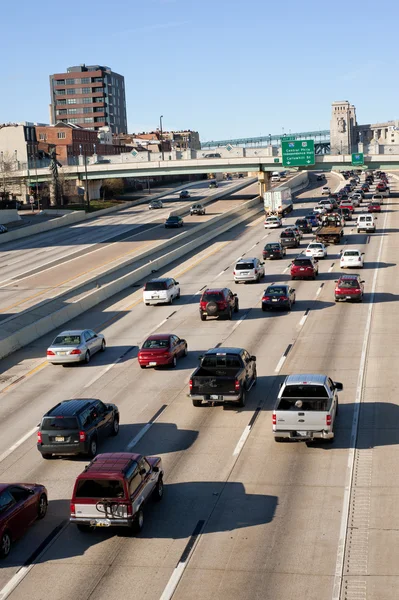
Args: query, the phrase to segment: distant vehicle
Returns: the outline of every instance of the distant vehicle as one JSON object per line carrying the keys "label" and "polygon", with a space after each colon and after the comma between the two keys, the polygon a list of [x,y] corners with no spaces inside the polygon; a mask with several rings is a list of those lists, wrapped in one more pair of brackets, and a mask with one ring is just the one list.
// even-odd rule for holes
{"label": "distant vehicle", "polygon": [[359,215],[358,219],[357,220],[357,233],[361,233],[359,232],[363,231],[375,233],[376,229],[376,221],[375,223],[376,218],[371,214],[367,214],[363,215]]}
{"label": "distant vehicle", "polygon": [[70,505],[70,522],[75,524],[81,532],[89,532],[96,528],[107,527],[126,527],[137,533],[142,530],[144,522],[144,515],[143,511],[145,503],[152,498],[157,501],[161,501],[163,496],[163,477],[164,473],[161,458],[156,456],[144,456],[127,452],[113,452],[98,455],[83,471],[76,479]]}
{"label": "distant vehicle", "polygon": [[324,205],[316,205],[313,209],[314,212],[320,215],[324,214],[328,211],[327,210]]}
{"label": "distant vehicle", "polygon": [[262,311],[265,311],[273,309],[284,309],[290,311],[296,300],[295,289],[290,286],[291,285],[275,283],[267,287],[263,294],[262,301]]}
{"label": "distant vehicle", "polygon": [[8,230],[6,226],[1,224],[0,227],[0,234],[5,233],[9,232],[8,231]]}
{"label": "distant vehicle", "polygon": [[339,244],[344,233],[344,221],[341,215],[333,213],[322,216],[322,223],[320,227],[316,230],[316,241],[325,244],[333,243],[334,244]]}
{"label": "distant vehicle", "polygon": [[376,201],[380,203],[380,205],[383,205],[384,197],[382,194],[377,194],[379,193],[372,195],[371,202]]}
{"label": "distant vehicle", "polygon": [[294,231],[290,230],[285,230],[281,232],[280,237],[280,241],[281,245],[285,248],[295,248],[299,247],[300,243],[300,241]]}
{"label": "distant vehicle", "polygon": [[156,200],[152,200],[149,204],[148,207],[150,210],[153,209],[159,209],[163,208],[163,204],[161,200],[155,199]]}
{"label": "distant vehicle", "polygon": [[37,434],[37,448],[44,459],[49,459],[53,456],[74,455],[82,454],[93,458],[97,453],[98,444],[109,436],[116,436],[119,432],[119,410],[115,404],[105,404],[99,400],[90,398],[91,399],[72,399],[62,401],[46,412],[41,421]]}
{"label": "distant vehicle", "polygon": [[210,289],[206,288],[202,294],[199,305],[199,310],[201,321],[206,321],[208,317],[220,317],[224,316],[231,321],[233,312],[238,314],[239,308],[239,301],[237,295],[227,288],[214,288]]}
{"label": "distant vehicle", "polygon": [[286,250],[280,242],[272,242],[266,244],[263,250],[263,259],[280,259],[286,256]]}
{"label": "distant vehicle", "polygon": [[208,187],[211,189],[218,188],[218,183],[216,181],[212,181],[210,182]]}
{"label": "distant vehicle", "polygon": [[322,195],[330,195],[331,191],[330,187],[328,186],[324,186],[322,189]]}
{"label": "distant vehicle", "polygon": [[338,382],[333,382],[327,375],[311,374],[294,374],[287,377],[280,388],[275,406],[272,415],[272,426],[274,438],[277,443],[286,440],[312,442],[315,438],[333,443],[335,419],[338,413],[338,399],[337,392],[343,390],[343,385]]}
{"label": "distant vehicle", "polygon": [[306,219],[308,218],[303,218],[301,219],[297,219],[295,223],[296,225],[302,233],[312,233],[312,224]]}
{"label": "distant vehicle", "polygon": [[280,173],[278,172],[273,172],[271,178],[271,182],[279,182],[281,179]]}
{"label": "distant vehicle", "polygon": [[0,488],[0,558],[3,559],[8,556],[12,548],[12,544],[23,536],[31,525],[37,520],[43,519],[46,516],[48,504],[47,491],[45,487],[39,484],[23,483],[17,483],[11,484],[1,483]]}
{"label": "distant vehicle", "polygon": [[178,358],[187,356],[188,350],[186,341],[173,334],[153,334],[147,338],[141,347],[138,353],[138,361],[141,368],[164,366],[176,367]]}
{"label": "distant vehicle", "polygon": [[295,258],[291,264],[290,272],[292,280],[310,278],[314,280],[318,275],[318,265],[317,260],[312,257],[301,255]]}
{"label": "distant vehicle", "polygon": [[50,346],[47,350],[47,361],[53,364],[61,364],[63,365],[71,363],[82,362],[89,363],[91,358],[96,352],[100,351],[104,352],[106,348],[106,342],[103,334],[98,334],[91,330],[88,329],[84,330],[70,330],[64,331],[57,335]]}
{"label": "distant vehicle", "polygon": [[190,207],[190,215],[195,215],[193,214],[201,215],[205,215],[206,213],[206,208],[201,204],[195,204]]}
{"label": "distant vehicle", "polygon": [[185,199],[190,198],[190,194],[188,190],[182,190],[179,195],[180,199]]}
{"label": "distant vehicle", "polygon": [[107,164],[111,163],[111,160],[109,159],[99,159],[94,163],[92,164]]}
{"label": "distant vehicle", "polygon": [[311,213],[307,215],[306,216],[305,218],[311,223],[312,227],[318,227],[320,223],[319,217],[317,213]]}
{"label": "distant vehicle", "polygon": [[316,180],[318,181],[322,181],[326,179],[325,175],[324,173],[321,173],[317,174]]}
{"label": "distant vehicle", "polygon": [[339,210],[343,217],[345,221],[353,220],[352,219],[352,213],[348,208],[342,207],[344,208],[340,208]]}
{"label": "distant vehicle", "polygon": [[350,199],[346,200],[341,200],[340,205],[340,207],[341,209],[346,208],[350,210],[353,213],[355,209],[353,201]]}
{"label": "distant vehicle", "polygon": [[243,173],[239,173],[238,176],[238,178],[244,178],[244,174]]}
{"label": "distant vehicle", "polygon": [[166,220],[164,224],[165,228],[178,228],[183,227],[184,222],[181,216],[169,216]]}
{"label": "distant vehicle", "polygon": [[281,219],[277,216],[269,216],[265,219],[264,223],[264,227],[267,228],[278,228],[282,226],[282,222]]}
{"label": "distant vehicle", "polygon": [[311,257],[319,259],[319,258],[324,259],[327,255],[327,249],[326,247],[323,243],[313,242],[308,245],[308,246],[304,252],[304,255],[308,257],[310,256]]}
{"label": "distant vehicle", "polygon": [[204,158],[221,158],[221,154],[219,153],[209,153],[204,155]]}
{"label": "distant vehicle", "polygon": [[350,268],[352,267],[363,268],[364,264],[363,257],[365,252],[362,252],[358,249],[345,249],[341,251],[340,262],[340,268]]}
{"label": "distant vehicle", "polygon": [[246,258],[238,261],[235,266],[233,273],[235,283],[250,281],[260,282],[260,281],[265,275],[264,263],[257,258]]}
{"label": "distant vehicle", "polygon": [[202,363],[192,374],[189,382],[190,394],[193,405],[197,407],[201,406],[202,402],[233,403],[243,408],[246,403],[247,394],[257,382],[256,357],[250,355],[244,348],[217,347],[207,351],[200,359]]}
{"label": "distant vehicle", "polygon": [[380,213],[381,211],[381,205],[379,201],[375,200],[373,200],[368,204],[367,209],[369,213]]}
{"label": "distant vehicle", "polygon": [[327,211],[332,210],[333,210],[334,206],[334,201],[329,199],[325,199],[319,201],[318,205],[325,208]]}
{"label": "distant vehicle", "polygon": [[159,278],[150,280],[144,285],[143,294],[143,301],[145,305],[166,303],[168,304],[172,304],[173,300],[180,298],[180,289],[179,282],[172,278]]}
{"label": "distant vehicle", "polygon": [[335,293],[335,302],[342,301],[354,300],[358,302],[362,302],[364,293],[364,289],[363,285],[364,281],[360,279],[360,275],[356,274],[351,275],[341,275],[337,281],[336,279]]}

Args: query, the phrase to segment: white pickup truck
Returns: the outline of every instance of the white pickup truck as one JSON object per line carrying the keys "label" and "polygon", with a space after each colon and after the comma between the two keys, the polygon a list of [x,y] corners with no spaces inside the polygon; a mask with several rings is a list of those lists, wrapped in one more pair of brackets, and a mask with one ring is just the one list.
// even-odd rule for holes
{"label": "white pickup truck", "polygon": [[287,377],[281,386],[272,417],[274,439],[277,443],[286,440],[305,441],[311,441],[315,439],[320,439],[332,442],[334,438],[334,424],[338,411],[338,399],[337,392],[343,390],[343,385],[338,382],[333,382],[327,375],[311,374],[295,374]]}

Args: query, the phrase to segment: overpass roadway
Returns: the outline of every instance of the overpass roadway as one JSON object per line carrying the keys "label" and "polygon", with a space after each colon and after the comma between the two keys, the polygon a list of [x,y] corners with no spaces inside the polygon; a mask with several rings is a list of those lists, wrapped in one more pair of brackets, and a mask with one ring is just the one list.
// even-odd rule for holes
{"label": "overpass roadway", "polygon": [[[3,361],[3,378],[29,359],[35,367],[13,386],[3,389],[0,407],[0,467],[3,481],[39,481],[47,485],[50,501],[47,517],[34,525],[3,563],[0,575],[0,598],[46,600],[127,598],[133,593],[136,600],[208,600],[261,598],[267,600],[396,600],[399,583],[398,548],[398,402],[396,390],[399,280],[394,276],[398,255],[395,233],[399,226],[397,195],[385,202],[375,235],[357,234],[349,222],[342,245],[330,247],[328,259],[321,261],[318,281],[296,281],[297,303],[291,313],[261,313],[260,300],[265,284],[288,279],[288,264],[297,251],[289,251],[286,259],[267,263],[265,280],[260,284],[233,286],[240,299],[240,313],[231,321],[200,322],[198,315],[198,291],[205,286],[231,286],[235,258],[260,254],[263,243],[278,239],[278,231],[264,231],[261,219],[235,228],[166,271],[180,280],[183,297],[172,307],[144,307],[139,291],[127,290],[112,301],[86,313],[72,325],[103,330],[109,345],[106,353],[95,356],[89,365],[67,370],[53,366],[39,367],[51,334]],[[165,469],[165,496],[163,502],[146,506],[144,530],[137,538],[112,530],[83,535],[67,523],[73,481],[87,462],[75,459],[43,461],[35,448],[35,427],[44,412],[60,400],[72,397],[95,397],[118,404],[121,412],[121,434],[102,443],[101,451],[128,449],[162,456]],[[344,383],[333,445],[275,444],[271,432],[271,410],[281,381],[287,373],[320,372]],[[200,353],[216,344],[243,346],[257,356],[258,381],[244,409],[194,408],[187,397],[188,381]],[[141,370],[136,362],[137,345],[152,331],[172,332],[188,339],[189,355],[173,370]],[[365,254],[365,301],[361,304],[334,304],[334,280],[339,274],[339,251],[343,246],[360,248]],[[321,192],[313,188],[302,194],[295,214],[286,220],[287,225],[310,209]],[[312,238],[306,235],[301,248]]]}

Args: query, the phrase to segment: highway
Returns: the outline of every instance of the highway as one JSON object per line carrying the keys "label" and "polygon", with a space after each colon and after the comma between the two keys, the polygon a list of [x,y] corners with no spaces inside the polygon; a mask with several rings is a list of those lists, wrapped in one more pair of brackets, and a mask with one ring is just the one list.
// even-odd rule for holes
{"label": "highway", "polygon": [[[260,306],[262,293],[268,283],[289,280],[289,263],[299,250],[288,250],[286,259],[266,262],[266,276],[260,284],[233,285],[232,271],[237,257],[260,256],[264,243],[278,239],[279,230],[264,230],[262,217],[235,227],[164,271],[180,281],[182,296],[173,306],[143,306],[140,289],[129,289],[81,316],[72,325],[101,331],[107,339],[107,352],[94,356],[90,364],[67,369],[42,362],[52,333],[3,360],[0,384],[0,467],[3,481],[40,482],[47,486],[50,500],[47,518],[33,525],[21,542],[15,544],[0,573],[0,600],[46,600],[130,598],[150,600],[248,600],[397,600],[399,582],[397,505],[399,500],[397,451],[399,410],[396,389],[399,281],[394,275],[397,257],[398,193],[385,201],[375,235],[357,234],[354,221],[347,223],[342,244],[328,247],[328,257],[319,263],[319,277],[314,281],[294,281],[298,301],[290,313],[262,313]],[[36,449],[36,430],[43,413],[62,399],[92,397],[118,404],[121,416],[120,435],[103,442],[99,452],[126,450],[162,456],[165,470],[165,497],[161,503],[146,505],[144,530],[137,536],[104,529],[85,535],[69,524],[69,503],[75,479],[87,463],[84,459],[43,460]],[[344,384],[333,445],[275,444],[272,434],[271,411],[284,375],[304,372],[325,373]],[[258,385],[251,391],[244,409],[215,406],[194,408],[187,397],[189,376],[198,364],[198,355],[217,344],[244,347],[257,357]],[[175,333],[188,341],[189,353],[174,370],[141,370],[136,359],[139,344],[154,331]],[[339,250],[350,245],[365,252],[365,298],[362,304],[334,303],[334,281],[339,273]],[[200,290],[207,286],[232,288],[239,296],[240,312],[231,320],[200,321],[198,311]],[[314,182],[297,198],[295,211],[283,221],[286,225],[309,212],[319,198],[322,185]],[[327,175],[332,189],[341,183],[337,175]],[[308,233],[301,243],[302,250],[313,237]],[[399,192],[398,183],[391,181],[391,190]]]}

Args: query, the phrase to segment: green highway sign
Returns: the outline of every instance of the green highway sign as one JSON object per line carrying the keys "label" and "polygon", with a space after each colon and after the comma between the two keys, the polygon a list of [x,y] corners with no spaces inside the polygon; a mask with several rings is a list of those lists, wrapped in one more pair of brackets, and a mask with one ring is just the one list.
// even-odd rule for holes
{"label": "green highway sign", "polygon": [[364,165],[364,154],[362,153],[352,153],[352,160],[351,162],[352,166],[363,165]]}
{"label": "green highway sign", "polygon": [[296,137],[294,136],[283,136],[279,139],[282,141],[292,141],[296,140]]}
{"label": "green highway sign", "polygon": [[315,159],[314,140],[299,140],[291,141],[286,139],[281,141],[282,149],[282,162],[284,167],[301,166],[306,166],[315,165]]}
{"label": "green highway sign", "polygon": [[280,159],[278,158],[274,158],[274,163],[279,163],[280,161]]}

